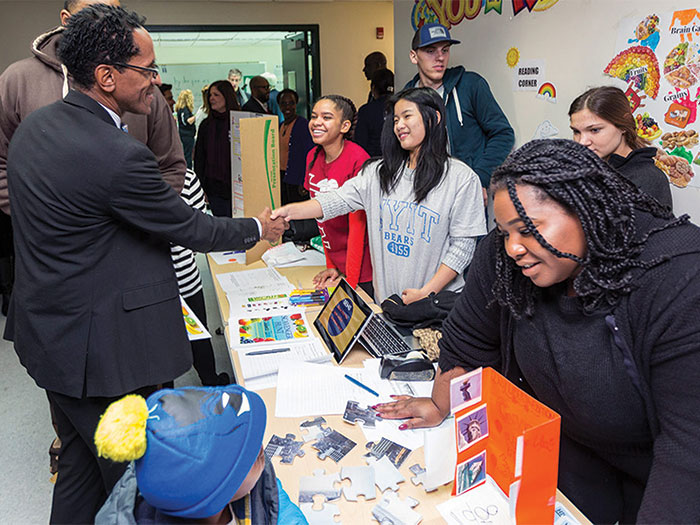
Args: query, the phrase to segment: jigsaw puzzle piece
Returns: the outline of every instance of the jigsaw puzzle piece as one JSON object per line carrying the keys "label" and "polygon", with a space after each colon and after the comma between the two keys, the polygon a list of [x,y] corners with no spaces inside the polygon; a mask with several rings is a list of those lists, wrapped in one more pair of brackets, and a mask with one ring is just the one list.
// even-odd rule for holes
{"label": "jigsaw puzzle piece", "polygon": [[374,467],[375,473],[375,483],[382,493],[387,489],[398,490],[398,483],[405,481],[404,477],[392,463],[386,455],[378,460],[374,458],[366,458],[368,464]]}
{"label": "jigsaw puzzle piece", "polygon": [[270,461],[274,455],[281,456],[281,463],[287,464],[291,464],[296,456],[303,457],[305,452],[300,449],[304,443],[303,441],[295,441],[295,434],[288,434],[283,438],[276,435],[273,435],[265,448],[264,453],[268,461]]}
{"label": "jigsaw puzzle piece", "polygon": [[360,423],[369,428],[375,428],[377,419],[381,420],[376,411],[369,407],[363,408],[360,407],[357,401],[348,400],[345,411],[343,416],[343,420],[352,424]]}
{"label": "jigsaw puzzle piece", "polygon": [[325,474],[325,469],[318,469],[313,472],[313,476],[309,476],[301,477],[299,481],[299,503],[309,503],[313,504],[313,495],[323,495],[326,501],[333,501],[340,498],[341,490],[334,487],[334,483],[340,483],[341,479],[339,473],[329,474]]}
{"label": "jigsaw puzzle piece", "polygon": [[320,459],[330,458],[337,463],[351,450],[356,446],[356,443],[338,432],[330,428],[325,428],[322,436],[311,446],[319,451],[317,455]]}
{"label": "jigsaw puzzle piece", "polygon": [[423,487],[426,492],[432,492],[438,489],[435,487],[426,487],[425,482],[425,476],[426,470],[418,464],[414,464],[408,468],[415,475],[411,478],[411,482],[416,486],[423,484]]}
{"label": "jigsaw puzzle piece", "polygon": [[353,467],[343,467],[341,470],[341,479],[351,479],[351,487],[343,487],[343,493],[347,501],[357,501],[359,495],[363,495],[365,500],[370,500],[376,498],[375,479],[375,475],[373,466],[357,466]]}
{"label": "jigsaw puzzle piece", "polygon": [[378,504],[372,510],[373,517],[382,525],[418,525],[422,520],[422,516],[412,509],[419,504],[418,500],[408,497],[403,500],[400,499],[397,493],[391,490],[383,491],[382,496]]}
{"label": "jigsaw puzzle piece", "polygon": [[365,445],[369,451],[365,456],[372,456],[378,459],[380,459],[386,455],[396,468],[400,468],[403,463],[412,451],[409,449],[383,437],[378,443],[370,442]]}
{"label": "jigsaw puzzle piece", "polygon": [[323,417],[319,416],[312,420],[306,420],[300,424],[300,428],[304,442],[308,442],[316,440],[323,436],[324,427],[327,423]]}
{"label": "jigsaw puzzle piece", "polygon": [[313,503],[300,503],[300,508],[306,519],[310,525],[326,525],[330,524],[339,525],[342,523],[334,520],[335,516],[341,515],[337,505],[326,502],[321,510],[313,510]]}

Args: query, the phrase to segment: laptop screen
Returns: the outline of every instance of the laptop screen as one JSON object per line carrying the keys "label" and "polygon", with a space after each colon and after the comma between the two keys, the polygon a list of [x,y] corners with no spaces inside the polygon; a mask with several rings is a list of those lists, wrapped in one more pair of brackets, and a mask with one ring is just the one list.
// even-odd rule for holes
{"label": "laptop screen", "polygon": [[355,292],[345,280],[342,278],[336,289],[315,320],[314,325],[326,345],[332,353],[336,361],[339,365],[357,340],[364,326],[369,319],[372,313],[370,306]]}

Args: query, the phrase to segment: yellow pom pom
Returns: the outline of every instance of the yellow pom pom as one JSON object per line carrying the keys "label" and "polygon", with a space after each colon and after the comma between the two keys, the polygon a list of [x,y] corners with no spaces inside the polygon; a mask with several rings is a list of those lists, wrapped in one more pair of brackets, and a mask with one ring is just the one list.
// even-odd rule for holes
{"label": "yellow pom pom", "polygon": [[146,439],[146,424],[148,417],[148,409],[145,399],[138,395],[128,395],[118,401],[112,403],[101,417],[95,433],[95,439],[98,455],[118,462],[131,461],[142,457],[145,453],[147,444]]}

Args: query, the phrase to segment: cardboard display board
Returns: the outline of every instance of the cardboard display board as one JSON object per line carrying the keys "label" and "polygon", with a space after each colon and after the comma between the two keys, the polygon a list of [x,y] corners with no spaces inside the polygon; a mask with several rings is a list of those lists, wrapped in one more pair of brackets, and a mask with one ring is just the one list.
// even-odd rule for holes
{"label": "cardboard display board", "polygon": [[490,475],[505,494],[510,494],[510,504],[517,523],[553,523],[556,497],[560,430],[560,416],[556,413],[521,390],[491,368],[479,369],[451,381],[451,402],[455,416],[457,457],[453,495],[461,494],[485,481],[486,474]]}
{"label": "cardboard display board", "polygon": [[[257,217],[266,206],[272,209],[281,206],[280,195],[279,146],[279,128],[277,115],[260,117],[238,119],[240,142],[241,182],[237,185],[237,179],[233,179],[234,202],[243,202],[243,211],[242,216],[251,217]],[[246,252],[246,263],[249,264],[260,259],[263,253],[272,245],[264,240],[259,242],[251,249]],[[242,195],[235,195],[239,190]],[[235,213],[239,213],[238,207]]]}

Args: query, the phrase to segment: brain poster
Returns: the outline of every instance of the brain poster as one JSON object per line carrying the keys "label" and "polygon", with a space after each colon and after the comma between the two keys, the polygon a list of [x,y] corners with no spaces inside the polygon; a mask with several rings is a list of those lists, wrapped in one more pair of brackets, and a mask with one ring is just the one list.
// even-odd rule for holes
{"label": "brain poster", "polygon": [[621,22],[615,51],[604,70],[605,74],[617,79],[619,86],[625,90],[637,122],[638,134],[660,150],[655,163],[668,176],[671,183],[682,188],[689,186],[700,187],[700,152],[698,131],[699,127],[697,111],[700,94],[700,11],[695,8],[680,11],[654,12],[645,16],[625,19]]}

